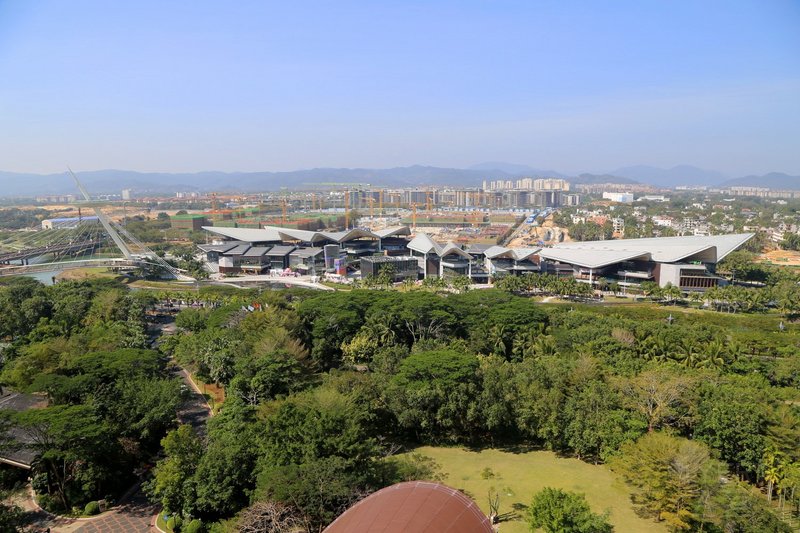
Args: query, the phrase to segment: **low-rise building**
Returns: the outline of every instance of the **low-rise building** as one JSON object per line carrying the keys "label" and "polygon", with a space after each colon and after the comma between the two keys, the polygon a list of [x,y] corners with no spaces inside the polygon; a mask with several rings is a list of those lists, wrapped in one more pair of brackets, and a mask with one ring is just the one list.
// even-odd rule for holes
{"label": "low-rise building", "polygon": [[194,231],[201,231],[208,223],[205,215],[199,214],[182,214],[180,215],[174,215],[170,217],[170,221],[172,229],[180,229]]}
{"label": "low-rise building", "polygon": [[602,198],[613,202],[622,203],[633,203],[634,199],[633,193],[629,192],[603,192]]}
{"label": "low-rise building", "polygon": [[376,277],[384,271],[390,272],[395,282],[407,279],[417,280],[419,275],[419,263],[416,257],[410,256],[366,256],[361,258],[360,263],[361,274],[362,278],[370,276]]}

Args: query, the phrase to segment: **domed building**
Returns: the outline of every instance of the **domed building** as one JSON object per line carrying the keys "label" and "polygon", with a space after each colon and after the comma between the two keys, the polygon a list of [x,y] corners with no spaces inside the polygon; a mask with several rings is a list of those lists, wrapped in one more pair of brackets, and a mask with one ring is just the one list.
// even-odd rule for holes
{"label": "domed building", "polygon": [[459,491],[438,483],[418,481],[412,481],[392,485],[374,493],[353,505],[323,531],[326,533],[495,533],[490,520],[481,510],[476,503]]}

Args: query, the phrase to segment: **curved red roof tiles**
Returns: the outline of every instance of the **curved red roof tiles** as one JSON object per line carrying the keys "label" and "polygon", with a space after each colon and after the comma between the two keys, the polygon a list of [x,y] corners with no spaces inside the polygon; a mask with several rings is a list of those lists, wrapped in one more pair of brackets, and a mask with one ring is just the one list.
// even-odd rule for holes
{"label": "curved red roof tiles", "polygon": [[493,533],[494,530],[489,519],[479,508],[476,503],[459,491],[437,483],[414,481],[396,484],[385,488],[356,503],[325,529],[323,533]]}

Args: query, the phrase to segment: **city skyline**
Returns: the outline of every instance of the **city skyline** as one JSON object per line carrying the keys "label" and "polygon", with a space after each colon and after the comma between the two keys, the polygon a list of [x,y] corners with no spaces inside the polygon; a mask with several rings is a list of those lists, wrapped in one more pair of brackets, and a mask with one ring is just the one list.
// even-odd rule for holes
{"label": "city skyline", "polygon": [[297,5],[246,3],[221,8],[210,3],[107,5],[101,3],[52,1],[40,3],[7,2],[0,4],[0,67],[7,75],[0,89],[0,170],[41,173],[60,172],[65,168],[179,172],[204,171],[283,171],[321,167],[387,168],[418,164],[463,169],[484,161],[506,161],[573,174],[611,171],[619,167],[642,164],[666,168],[685,163],[738,176],[776,171],[800,175],[796,124],[800,122],[800,38],[794,30],[800,20],[800,7],[794,2],[674,3],[621,3],[613,5],[452,2],[381,4],[354,2]]}

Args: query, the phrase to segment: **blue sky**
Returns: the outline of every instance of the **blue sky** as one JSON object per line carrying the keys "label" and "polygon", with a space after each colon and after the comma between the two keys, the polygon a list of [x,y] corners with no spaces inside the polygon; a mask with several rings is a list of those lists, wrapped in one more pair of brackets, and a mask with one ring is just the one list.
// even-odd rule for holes
{"label": "blue sky", "polygon": [[139,1],[133,2],[0,0],[0,170],[45,172],[113,168],[147,171],[244,170],[286,170],[324,166],[383,167],[417,164],[463,167],[489,160],[514,162],[569,172],[613,170],[619,166],[692,164],[736,175],[773,171],[800,172],[800,1],[720,1],[541,2],[529,1],[267,2]]}

